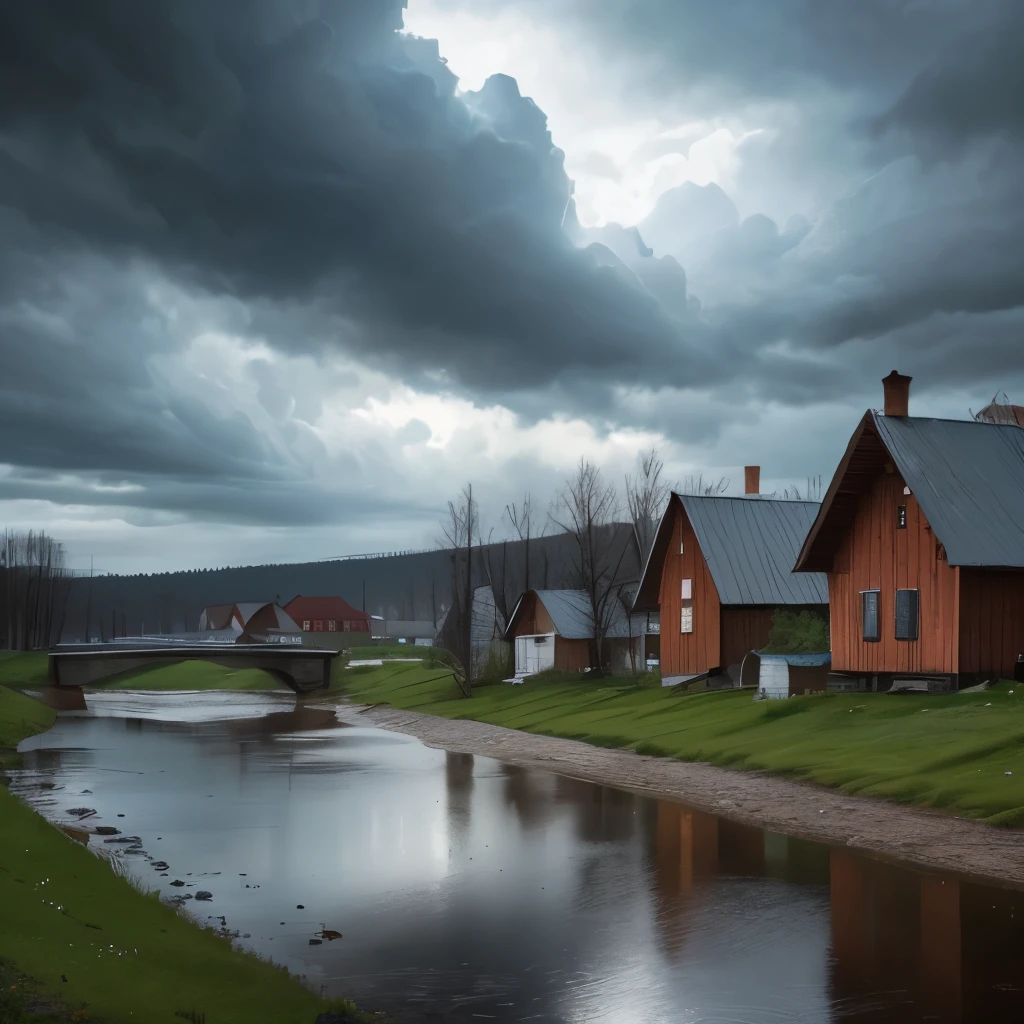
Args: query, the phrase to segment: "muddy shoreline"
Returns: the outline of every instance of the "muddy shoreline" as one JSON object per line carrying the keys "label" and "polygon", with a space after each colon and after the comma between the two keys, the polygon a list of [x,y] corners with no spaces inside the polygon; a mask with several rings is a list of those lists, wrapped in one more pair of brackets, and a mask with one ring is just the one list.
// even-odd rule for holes
{"label": "muddy shoreline", "polygon": [[651,797],[675,800],[733,821],[831,845],[844,846],[859,853],[924,868],[968,876],[980,882],[1024,889],[1024,831],[1001,829],[948,814],[896,804],[874,798],[851,796],[810,784],[755,772],[741,772],[700,763],[689,763],[589,745],[579,741],[542,736],[470,720],[452,720],[383,706],[365,707],[349,704],[339,707],[339,717],[353,724],[366,724],[414,736],[428,746],[489,757],[515,764],[629,790]]}

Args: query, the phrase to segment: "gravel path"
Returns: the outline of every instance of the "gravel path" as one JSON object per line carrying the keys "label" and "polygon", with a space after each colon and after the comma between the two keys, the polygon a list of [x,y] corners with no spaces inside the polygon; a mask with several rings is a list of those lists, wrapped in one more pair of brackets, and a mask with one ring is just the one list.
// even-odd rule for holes
{"label": "gravel path", "polygon": [[814,785],[754,772],[741,772],[714,766],[639,755],[634,752],[602,748],[577,741],[546,737],[470,720],[453,720],[380,706],[365,708],[347,704],[338,711],[343,720],[410,734],[429,746],[490,757],[506,762],[635,791],[650,796],[673,799],[735,821],[923,867],[967,874],[977,879],[1024,889],[1024,831],[995,828],[982,823],[866,797],[850,796]]}

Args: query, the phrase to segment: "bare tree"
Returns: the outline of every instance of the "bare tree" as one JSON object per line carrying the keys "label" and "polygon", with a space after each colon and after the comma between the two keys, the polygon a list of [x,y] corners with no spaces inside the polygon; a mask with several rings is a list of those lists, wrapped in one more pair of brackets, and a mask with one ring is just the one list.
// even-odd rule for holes
{"label": "bare tree", "polygon": [[531,495],[527,493],[518,507],[514,504],[506,505],[506,515],[516,535],[523,545],[523,558],[522,591],[530,590],[530,548],[533,510]]}
{"label": "bare tree", "polygon": [[551,521],[574,540],[572,572],[576,586],[587,594],[597,670],[604,669],[604,640],[615,611],[614,587],[626,550],[625,545],[616,550],[615,516],[618,510],[616,489],[613,484],[604,482],[599,468],[582,458],[576,470],[557,496],[550,514]]}
{"label": "bare tree", "polygon": [[638,455],[638,471],[635,475],[627,474],[625,480],[625,491],[628,510],[637,535],[641,564],[645,563],[653,543],[656,530],[671,493],[671,486],[662,480],[663,463],[655,447]]}
{"label": "bare tree", "polygon": [[730,482],[729,478],[721,477],[716,480],[705,480],[702,473],[696,476],[688,475],[677,489],[679,493],[704,496],[714,496],[723,494],[728,488]]}
{"label": "bare tree", "polygon": [[455,677],[464,696],[469,698],[472,693],[472,620],[473,598],[473,554],[474,538],[479,534],[478,511],[469,483],[456,501],[448,501],[448,516],[441,524],[443,545],[451,550],[452,568],[452,604],[445,623],[445,645],[453,657]]}
{"label": "bare tree", "polygon": [[805,490],[801,494],[801,489],[797,486],[784,488],[781,497],[785,499],[794,500],[820,501],[824,491],[822,476],[807,477]]}

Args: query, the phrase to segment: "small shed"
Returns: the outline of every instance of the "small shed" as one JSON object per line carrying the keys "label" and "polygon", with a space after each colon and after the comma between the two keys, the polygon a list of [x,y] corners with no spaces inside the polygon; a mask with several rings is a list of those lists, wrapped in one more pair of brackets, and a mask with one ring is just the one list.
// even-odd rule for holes
{"label": "small shed", "polygon": [[830,652],[798,654],[767,654],[753,651],[759,659],[758,686],[758,699],[781,699],[799,695],[825,692],[827,688],[831,656]]}
{"label": "small shed", "polygon": [[[588,594],[581,590],[528,590],[520,598],[510,617],[504,638],[514,644],[515,676],[521,677],[552,669],[574,672],[586,671],[597,666],[592,608]],[[603,639],[603,663],[607,669],[620,674],[629,672],[633,665],[643,666],[642,644],[647,618],[639,614],[628,615],[618,599],[606,603],[607,622]]]}

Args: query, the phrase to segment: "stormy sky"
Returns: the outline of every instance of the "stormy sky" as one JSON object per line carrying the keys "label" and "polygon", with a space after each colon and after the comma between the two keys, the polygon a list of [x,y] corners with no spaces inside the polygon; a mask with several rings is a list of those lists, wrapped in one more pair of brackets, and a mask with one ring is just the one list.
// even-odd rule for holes
{"label": "stormy sky", "polygon": [[912,412],[964,418],[1001,391],[1024,403],[1024,5],[1015,0],[472,0],[89,0],[0,4],[0,525],[48,529],[67,542],[73,567],[122,572],[281,561],[434,546],[445,501],[471,479],[497,536],[505,503],[531,490],[540,510],[582,454],[620,483],[640,449],[657,444],[672,476],[728,476],[740,491],[744,463],[760,463],[764,490],[830,474],[860,413],[881,403],[879,379],[894,368],[913,375]]}

